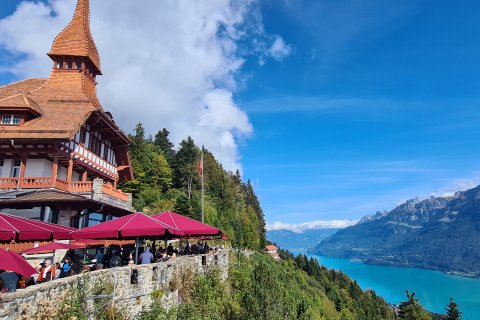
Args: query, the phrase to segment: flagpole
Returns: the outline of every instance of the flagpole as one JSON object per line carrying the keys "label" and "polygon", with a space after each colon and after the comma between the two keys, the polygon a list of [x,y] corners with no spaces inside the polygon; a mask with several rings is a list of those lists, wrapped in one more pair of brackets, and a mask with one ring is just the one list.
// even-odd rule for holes
{"label": "flagpole", "polygon": [[203,149],[202,147],[201,160],[201,215],[202,223],[204,223],[204,175],[203,156]]}

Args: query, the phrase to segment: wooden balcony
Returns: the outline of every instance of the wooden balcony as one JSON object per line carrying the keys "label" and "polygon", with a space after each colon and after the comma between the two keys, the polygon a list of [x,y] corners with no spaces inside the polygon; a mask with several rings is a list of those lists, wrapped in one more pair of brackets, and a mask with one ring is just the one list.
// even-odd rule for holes
{"label": "wooden balcony", "polygon": [[[52,188],[71,193],[91,193],[93,189],[93,181],[74,181],[68,182],[59,178],[53,179],[50,177],[26,177],[22,179],[8,177],[10,178],[0,178],[0,190],[23,189],[45,189]],[[102,192],[107,195],[122,201],[129,202],[129,195],[118,189],[115,189],[110,183],[104,183],[102,187]]]}

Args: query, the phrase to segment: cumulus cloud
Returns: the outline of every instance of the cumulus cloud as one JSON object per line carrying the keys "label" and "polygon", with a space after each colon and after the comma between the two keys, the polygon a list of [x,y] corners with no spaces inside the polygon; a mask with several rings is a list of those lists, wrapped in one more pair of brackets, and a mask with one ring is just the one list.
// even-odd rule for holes
{"label": "cumulus cloud", "polygon": [[[227,169],[233,170],[239,167],[238,143],[251,135],[254,130],[245,111],[235,103],[234,94],[243,80],[241,70],[244,60],[253,54],[264,59],[281,60],[290,53],[290,48],[281,37],[269,34],[264,30],[259,7],[255,0],[244,1],[228,0],[194,1],[187,0],[175,1],[146,0],[142,1],[91,0],[92,32],[101,56],[103,76],[98,79],[98,93],[105,108],[113,113],[116,120],[126,131],[132,131],[136,122],[142,122],[150,135],[164,127],[170,130],[175,144],[190,134],[197,143],[210,149]],[[0,63],[0,72],[13,74],[18,79],[30,77],[44,77],[48,75],[51,62],[46,55],[56,34],[68,23],[71,18],[76,0],[49,0],[45,3],[37,1],[23,1],[12,15],[0,20],[0,46],[9,56]]]}
{"label": "cumulus cloud", "polygon": [[315,229],[326,229],[341,228],[345,228],[356,224],[358,222],[355,220],[316,220],[318,221],[313,221],[296,224],[285,223],[277,221],[267,225],[267,231],[280,230],[289,230],[297,233],[301,233],[306,230]]}

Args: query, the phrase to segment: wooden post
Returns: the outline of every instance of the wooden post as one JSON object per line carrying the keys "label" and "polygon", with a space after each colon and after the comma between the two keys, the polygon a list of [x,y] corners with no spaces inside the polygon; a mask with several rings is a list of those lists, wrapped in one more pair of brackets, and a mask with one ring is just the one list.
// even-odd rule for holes
{"label": "wooden post", "polygon": [[73,161],[72,156],[69,160],[68,164],[67,175],[67,181],[68,187],[67,187],[70,192],[70,187],[72,179],[73,167]]}
{"label": "wooden post", "polygon": [[58,174],[58,163],[59,157],[58,152],[55,152],[54,155],[52,165],[52,171],[51,176],[52,182],[52,187],[55,187],[56,183],[56,179]]}
{"label": "wooden post", "polygon": [[87,180],[87,170],[85,170],[82,175],[82,182],[86,182]]}
{"label": "wooden post", "polygon": [[115,189],[117,189],[117,180],[114,180],[113,187]]}
{"label": "wooden post", "polygon": [[26,168],[26,164],[28,157],[28,153],[23,153],[25,152],[21,153],[21,163],[19,177],[19,187],[22,188],[24,184],[23,181],[25,174]]}

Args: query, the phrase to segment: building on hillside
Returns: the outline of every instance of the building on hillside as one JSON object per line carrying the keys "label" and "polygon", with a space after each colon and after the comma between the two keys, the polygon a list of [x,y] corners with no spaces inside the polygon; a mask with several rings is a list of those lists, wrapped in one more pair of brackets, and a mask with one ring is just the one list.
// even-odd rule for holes
{"label": "building on hillside", "polygon": [[0,210],[7,213],[77,227],[84,227],[132,212],[132,196],[117,189],[117,183],[134,179],[128,152],[129,138],[115,123],[111,114],[103,108],[96,94],[96,77],[102,74],[99,55],[90,31],[89,0],[78,0],[72,20],[56,37],[48,55],[54,62],[48,79],[28,79],[0,87]]}
{"label": "building on hillside", "polygon": [[278,248],[274,245],[267,245],[264,250],[269,254],[276,260],[280,260],[280,257],[278,252]]}

